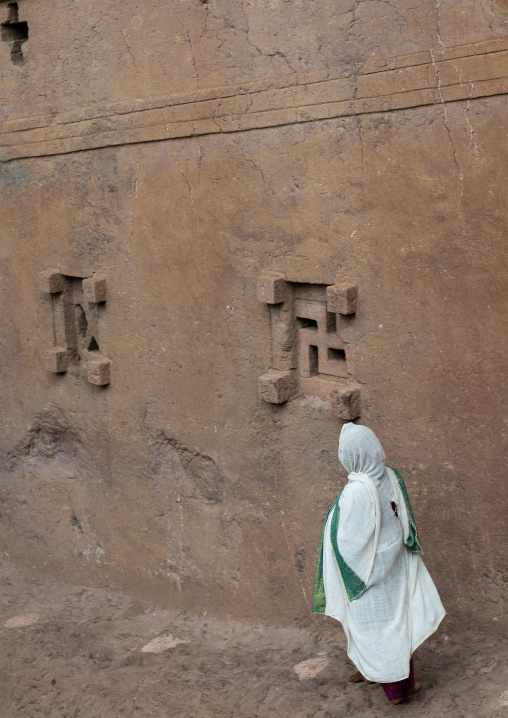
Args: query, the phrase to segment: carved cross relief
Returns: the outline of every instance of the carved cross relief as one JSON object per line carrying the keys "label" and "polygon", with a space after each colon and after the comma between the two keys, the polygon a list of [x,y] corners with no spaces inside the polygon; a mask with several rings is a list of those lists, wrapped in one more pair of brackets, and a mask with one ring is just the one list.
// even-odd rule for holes
{"label": "carved cross relief", "polygon": [[88,381],[96,385],[108,385],[111,380],[111,361],[100,353],[98,335],[98,318],[101,306],[106,300],[106,282],[104,277],[98,276],[83,278],[64,275],[55,270],[49,270],[39,274],[40,290],[51,295],[54,333],[54,347],[46,352],[44,358],[45,368],[52,373],[63,373],[81,366],[85,367]]}
{"label": "carved cross relief", "polygon": [[259,278],[257,287],[258,299],[269,306],[272,342],[272,368],[258,379],[261,399],[271,403],[283,403],[297,394],[315,390],[318,384],[307,381],[314,377],[319,384],[319,392],[326,392],[330,399],[332,415],[351,421],[361,415],[361,390],[352,377],[348,361],[349,348],[340,333],[340,317],[356,314],[358,287],[354,285],[316,285],[287,282],[282,274],[271,272]]}
{"label": "carved cross relief", "polygon": [[336,314],[328,311],[327,307],[324,302],[295,299],[295,313],[297,326],[298,367],[300,376],[309,377],[319,374],[342,377],[348,376],[344,343],[337,332]]}

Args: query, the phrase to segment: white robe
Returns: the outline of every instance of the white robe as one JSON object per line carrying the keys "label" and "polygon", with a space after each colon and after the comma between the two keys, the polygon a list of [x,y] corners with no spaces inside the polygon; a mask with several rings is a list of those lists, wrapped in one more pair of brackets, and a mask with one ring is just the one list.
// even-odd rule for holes
{"label": "white robe", "polygon": [[[387,684],[408,678],[410,658],[418,646],[437,629],[445,614],[438,592],[419,555],[408,550],[405,545],[408,534],[408,514],[394,474],[383,462],[380,479],[372,478],[363,473],[351,474],[339,500],[340,514],[337,539],[339,551],[345,562],[366,584],[367,588],[359,597],[349,602],[332,546],[330,530],[334,510],[330,513],[325,528],[323,546],[323,576],[326,599],[325,613],[341,622],[347,638],[347,654],[366,679]],[[397,518],[391,506],[392,501],[397,505]]]}

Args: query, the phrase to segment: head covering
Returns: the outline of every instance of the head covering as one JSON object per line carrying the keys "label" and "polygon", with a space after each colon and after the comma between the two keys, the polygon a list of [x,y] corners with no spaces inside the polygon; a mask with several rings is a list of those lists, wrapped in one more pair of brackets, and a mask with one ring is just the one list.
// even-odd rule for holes
{"label": "head covering", "polygon": [[352,479],[357,474],[363,474],[367,476],[376,484],[382,479],[385,471],[385,461],[386,457],[380,442],[372,430],[364,426],[346,423],[343,427],[340,435],[338,453],[339,460]]}

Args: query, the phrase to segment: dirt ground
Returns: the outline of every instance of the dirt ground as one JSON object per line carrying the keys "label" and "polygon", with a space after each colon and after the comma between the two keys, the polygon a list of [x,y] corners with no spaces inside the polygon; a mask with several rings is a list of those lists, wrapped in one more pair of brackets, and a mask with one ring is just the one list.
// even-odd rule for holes
{"label": "dirt ground", "polygon": [[380,717],[403,714],[409,718],[427,715],[436,718],[488,718],[508,715],[508,651],[501,637],[470,634],[461,641],[446,633],[446,625],[416,653],[415,667],[424,690],[416,697],[396,707],[389,705],[379,685],[351,685],[346,681],[353,668],[346,658],[340,628],[328,619],[316,618],[316,633],[294,628],[278,628],[221,621],[163,610],[104,588],[75,587],[4,565],[0,567],[0,718],[75,718],[107,718],[117,716],[137,716],[159,718],[331,718]]}

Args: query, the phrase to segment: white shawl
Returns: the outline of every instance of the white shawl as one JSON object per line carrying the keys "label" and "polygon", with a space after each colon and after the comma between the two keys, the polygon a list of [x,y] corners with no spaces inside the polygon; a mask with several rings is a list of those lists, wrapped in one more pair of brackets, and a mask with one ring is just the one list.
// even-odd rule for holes
{"label": "white shawl", "polygon": [[[338,547],[343,560],[366,583],[366,590],[355,599],[349,601],[332,546],[331,535],[332,511],[325,525],[323,540],[323,577],[326,600],[325,614],[341,621],[348,641],[348,655],[365,677],[373,681],[390,682],[401,680],[408,676],[410,658],[414,650],[435,631],[445,613],[435,586],[419,555],[407,549],[405,543],[409,536],[409,519],[403,495],[394,472],[385,465],[385,454],[378,439],[369,428],[348,423],[342,429],[339,446],[339,459],[349,473],[349,481],[339,499],[340,514],[337,537]],[[396,503],[397,519],[392,502]]]}
{"label": "white shawl", "polygon": [[[386,456],[380,442],[374,433],[367,427],[348,423],[343,426],[340,437],[338,454],[340,462],[348,472],[348,481],[361,483],[367,488],[370,501],[374,511],[375,528],[371,539],[363,544],[363,550],[358,551],[358,533],[347,535],[340,531],[340,551],[345,561],[352,567],[348,560],[353,558],[352,563],[360,569],[360,577],[367,585],[371,575],[377,550],[381,525],[381,511],[378,489],[383,478],[387,478],[390,482],[401,524],[405,543],[409,536],[409,521],[403,495],[398,481],[393,471],[385,465]],[[372,509],[368,507],[355,506],[360,514]],[[364,493],[355,492],[356,504]]]}

